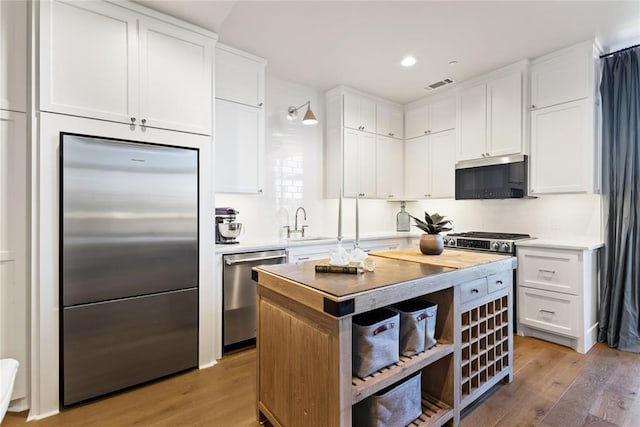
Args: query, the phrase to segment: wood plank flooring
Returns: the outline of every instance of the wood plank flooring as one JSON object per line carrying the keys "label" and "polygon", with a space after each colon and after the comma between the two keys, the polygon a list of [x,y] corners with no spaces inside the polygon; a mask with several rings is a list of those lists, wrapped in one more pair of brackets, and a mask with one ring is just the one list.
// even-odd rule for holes
{"label": "wood plank flooring", "polygon": [[[478,405],[462,419],[461,427],[520,426],[565,427],[581,426],[600,427],[640,427],[640,355],[615,351],[599,343],[585,356],[564,347],[531,338],[515,337],[514,382],[500,387],[488,398]],[[2,427],[25,426],[33,427],[80,426],[178,426],[255,427],[255,350],[247,350],[226,357],[212,368],[179,375],[65,411],[58,415],[26,424],[26,413],[8,413],[3,422]]]}

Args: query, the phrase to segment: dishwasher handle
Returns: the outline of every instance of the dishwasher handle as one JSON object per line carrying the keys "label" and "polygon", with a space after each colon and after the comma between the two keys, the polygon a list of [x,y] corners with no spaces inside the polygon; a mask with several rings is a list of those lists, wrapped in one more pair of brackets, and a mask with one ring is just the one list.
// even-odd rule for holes
{"label": "dishwasher handle", "polygon": [[232,265],[242,263],[246,263],[250,262],[267,260],[276,259],[286,258],[288,256],[285,254],[281,254],[279,255],[270,256],[262,257],[257,257],[247,258],[236,260],[227,259],[225,260],[225,264],[229,266]]}

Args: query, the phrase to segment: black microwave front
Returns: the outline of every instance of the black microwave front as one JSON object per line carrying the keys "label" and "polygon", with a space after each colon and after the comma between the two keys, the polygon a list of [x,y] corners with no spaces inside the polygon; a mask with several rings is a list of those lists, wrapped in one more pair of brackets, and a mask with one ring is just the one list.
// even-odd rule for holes
{"label": "black microwave front", "polygon": [[455,173],[455,199],[497,199],[522,198],[527,196],[528,176],[528,163],[526,155],[499,157],[466,161],[457,163]]}

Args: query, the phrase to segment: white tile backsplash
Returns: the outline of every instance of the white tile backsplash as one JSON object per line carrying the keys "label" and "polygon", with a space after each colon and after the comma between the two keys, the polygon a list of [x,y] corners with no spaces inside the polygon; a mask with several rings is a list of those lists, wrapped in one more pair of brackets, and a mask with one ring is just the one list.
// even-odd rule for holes
{"label": "white tile backsplash", "polygon": [[[325,236],[337,236],[338,200],[324,198],[324,153],[323,142],[324,94],[309,87],[280,79],[266,71],[266,110],[264,194],[258,195],[216,194],[216,206],[231,206],[240,211],[238,218],[245,228],[239,240],[245,243],[273,241],[283,238],[283,226],[289,224],[293,229],[296,207],[303,206],[307,213],[307,231],[308,235]],[[424,211],[442,213],[453,220],[456,231],[494,231],[528,233],[536,237],[601,239],[601,207],[599,195],[548,195],[536,199],[514,200],[483,200],[479,201],[433,200],[407,203],[407,211],[416,216],[422,216]],[[376,200],[360,200],[360,233],[395,232],[395,218],[400,209],[399,203]],[[286,112],[289,106],[298,106],[311,100],[311,107],[320,122],[316,126],[301,125],[300,120],[288,121]],[[343,201],[343,235],[353,235],[355,231],[355,202],[351,198]]]}

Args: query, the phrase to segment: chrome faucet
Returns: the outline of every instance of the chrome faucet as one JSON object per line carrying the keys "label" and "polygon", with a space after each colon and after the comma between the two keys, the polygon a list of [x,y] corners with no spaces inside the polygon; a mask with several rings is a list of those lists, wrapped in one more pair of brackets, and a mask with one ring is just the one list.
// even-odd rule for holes
{"label": "chrome faucet", "polygon": [[303,211],[303,220],[306,221],[307,217],[306,210],[301,206],[297,208],[295,215],[295,219],[294,226],[295,224],[294,231],[295,232],[301,231],[301,236],[304,237],[305,227],[307,227],[307,225],[303,225],[301,226],[301,230],[298,230],[298,215],[299,211]]}

